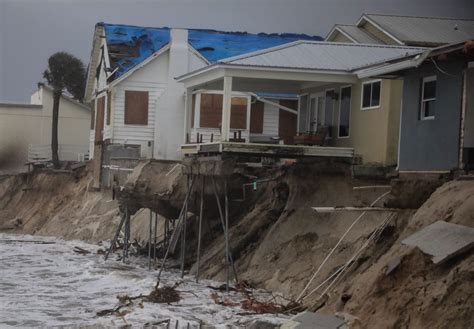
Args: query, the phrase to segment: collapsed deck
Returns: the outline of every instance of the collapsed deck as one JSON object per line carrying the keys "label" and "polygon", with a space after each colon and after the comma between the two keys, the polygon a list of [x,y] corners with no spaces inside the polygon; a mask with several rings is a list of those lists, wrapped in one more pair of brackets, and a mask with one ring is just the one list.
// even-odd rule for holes
{"label": "collapsed deck", "polygon": [[270,144],[230,142],[211,142],[213,143],[184,144],[180,147],[182,154],[186,156],[196,155],[200,156],[205,155],[219,155],[228,154],[258,156],[266,157],[289,158],[315,157],[352,159],[354,156],[354,148],[315,146]]}

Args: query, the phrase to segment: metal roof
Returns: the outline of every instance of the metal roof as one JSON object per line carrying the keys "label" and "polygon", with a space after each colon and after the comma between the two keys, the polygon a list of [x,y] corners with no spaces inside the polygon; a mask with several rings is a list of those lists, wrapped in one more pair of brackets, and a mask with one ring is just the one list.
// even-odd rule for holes
{"label": "metal roof", "polygon": [[369,44],[383,44],[381,41],[370,35],[361,28],[358,27],[354,25],[341,25],[339,24],[335,27],[348,35],[358,43]]}
{"label": "metal roof", "polygon": [[[188,40],[190,45],[194,48],[205,58],[212,63],[224,58],[235,56],[280,45],[298,40],[321,40],[322,38],[318,36],[311,36],[304,34],[282,33],[284,34],[271,34],[263,33],[253,34],[245,32],[228,32],[211,30],[195,29],[188,29]],[[114,78],[118,78],[162,48],[170,42],[170,28],[166,27],[160,28],[113,24],[100,23],[104,28],[110,58],[113,69],[118,68]]]}
{"label": "metal roof", "polygon": [[459,42],[474,38],[474,20],[449,18],[427,17],[403,16],[372,14],[364,14],[359,21],[358,26],[363,24],[364,19],[371,21],[378,25],[383,29],[407,45],[438,45]]}
{"label": "metal roof", "polygon": [[402,57],[423,52],[426,48],[399,46],[376,45],[344,43],[305,41],[298,41],[293,43],[219,61],[221,63],[233,65],[299,69],[321,70],[351,72],[356,69],[396,59]]}

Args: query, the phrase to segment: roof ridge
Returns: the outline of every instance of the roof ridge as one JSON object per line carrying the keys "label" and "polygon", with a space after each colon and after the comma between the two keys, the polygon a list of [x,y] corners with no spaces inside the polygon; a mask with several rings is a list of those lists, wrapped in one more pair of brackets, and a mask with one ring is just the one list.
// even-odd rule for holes
{"label": "roof ridge", "polygon": [[287,48],[293,47],[302,44],[308,44],[329,45],[334,46],[357,47],[387,48],[406,49],[426,49],[423,47],[418,47],[399,45],[373,44],[354,43],[336,42],[324,41],[302,40],[298,40],[296,41],[277,46],[268,48],[262,50],[256,51],[241,55],[223,59],[216,63],[230,63],[234,61],[257,56]]}
{"label": "roof ridge", "polygon": [[415,18],[429,19],[448,20],[470,21],[474,21],[474,19],[464,18],[447,17],[431,16],[421,16],[415,15],[417,16],[405,15],[397,15],[387,14],[365,13],[361,16],[376,16],[395,17]]}

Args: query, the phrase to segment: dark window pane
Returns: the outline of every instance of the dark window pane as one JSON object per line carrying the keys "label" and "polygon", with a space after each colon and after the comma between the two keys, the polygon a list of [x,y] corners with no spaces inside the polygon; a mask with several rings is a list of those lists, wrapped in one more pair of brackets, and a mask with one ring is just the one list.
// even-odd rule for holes
{"label": "dark window pane", "polygon": [[339,126],[339,135],[340,137],[344,137],[349,136],[349,125],[350,117],[351,95],[351,89],[350,87],[346,87],[341,89],[340,119]]}
{"label": "dark window pane", "polygon": [[362,104],[363,108],[369,107],[371,106],[370,104],[371,86],[373,85],[369,84],[365,84],[364,86],[363,84],[363,102]]}
{"label": "dark window pane", "polygon": [[372,84],[372,91],[371,102],[371,106],[379,106],[380,102],[380,95],[381,83],[380,81]]}
{"label": "dark window pane", "polygon": [[435,100],[430,100],[432,101],[424,101],[424,117],[434,117],[435,115]]}
{"label": "dark window pane", "polygon": [[326,92],[325,103],[325,120],[324,125],[328,127],[328,137],[332,137],[333,114],[334,102],[333,95],[334,97],[334,91],[328,91]]}
{"label": "dark window pane", "polygon": [[424,88],[423,99],[431,99],[436,97],[436,81],[429,81],[424,83]]}

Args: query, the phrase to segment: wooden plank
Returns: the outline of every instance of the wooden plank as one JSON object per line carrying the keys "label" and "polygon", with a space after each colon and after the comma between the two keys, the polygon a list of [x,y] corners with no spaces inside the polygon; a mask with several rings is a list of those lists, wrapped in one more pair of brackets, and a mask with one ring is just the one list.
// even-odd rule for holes
{"label": "wooden plank", "polygon": [[259,134],[263,133],[264,113],[264,103],[260,101],[257,101],[251,105],[250,124],[250,133],[254,133]]}
{"label": "wooden plank", "polygon": [[[284,143],[290,145],[294,143],[294,137],[297,133],[297,115],[281,109],[279,111],[279,122],[278,133],[280,138],[284,140]],[[297,104],[298,106],[297,100],[280,100],[280,105],[293,109],[297,110]]]}
{"label": "wooden plank", "polygon": [[111,93],[109,90],[107,93],[107,117],[106,124],[109,125],[110,125],[111,119],[111,106],[112,100]]}
{"label": "wooden plank", "polygon": [[105,104],[105,98],[104,96],[97,99],[97,109],[95,129],[95,142],[99,142],[103,141],[104,118]]}

